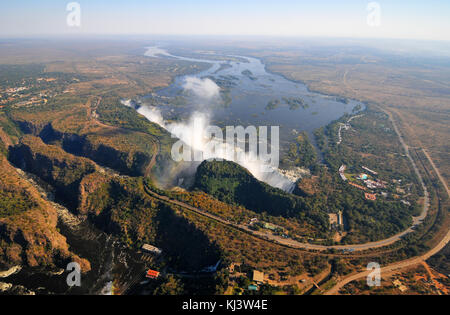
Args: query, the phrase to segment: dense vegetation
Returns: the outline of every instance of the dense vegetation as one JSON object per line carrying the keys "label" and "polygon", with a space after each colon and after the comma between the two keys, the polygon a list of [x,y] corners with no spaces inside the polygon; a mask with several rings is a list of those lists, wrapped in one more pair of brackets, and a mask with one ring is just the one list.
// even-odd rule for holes
{"label": "dense vegetation", "polygon": [[309,105],[305,102],[303,98],[299,97],[293,97],[289,98],[283,97],[283,101],[288,105],[290,110],[295,110],[301,107],[301,108],[305,109],[309,107]]}
{"label": "dense vegetation", "polygon": [[158,126],[148,121],[144,116],[137,114],[135,109],[122,105],[117,97],[112,96],[103,98],[98,107],[97,112],[101,121],[106,124],[132,130],[144,132],[148,132],[156,136],[161,136],[164,131]]}
{"label": "dense vegetation", "polygon": [[[412,216],[420,214],[421,208],[417,203],[416,185],[409,185],[417,181],[404,157],[398,155],[399,149],[396,137],[383,114],[368,111],[365,117],[353,120],[352,127],[363,137],[367,137],[371,147],[375,149],[372,154],[367,154],[365,147],[358,138],[349,143],[347,139],[340,147],[335,145],[338,124],[332,124],[326,129],[317,130],[315,134],[321,148],[325,149],[325,160],[328,167],[319,166],[315,159],[315,150],[303,134],[299,137],[284,161],[297,166],[309,166],[317,176],[302,179],[294,192],[297,196],[285,193],[258,181],[244,169],[230,162],[204,162],[198,169],[194,187],[205,192],[224,202],[241,206],[258,213],[266,213],[273,216],[280,216],[293,218],[310,223],[325,230],[327,225],[326,213],[336,213],[340,211],[344,212],[346,233],[343,242],[351,244],[387,238],[408,228],[412,223]],[[342,164],[362,170],[360,165],[365,165],[378,171],[381,178],[393,178],[401,180],[412,194],[407,197],[411,205],[400,202],[399,197],[380,197],[376,201],[366,200],[362,191],[349,185],[339,177],[338,170]],[[375,152],[393,152],[390,164],[382,163],[383,157],[373,159]],[[386,189],[393,196],[397,193],[395,184],[389,184]],[[349,117],[343,117],[345,122]],[[386,133],[383,137],[380,133]]]}
{"label": "dense vegetation", "polygon": [[450,244],[447,244],[441,251],[430,258],[429,258],[427,262],[435,269],[439,271],[439,272],[443,274],[448,275],[450,274]]}
{"label": "dense vegetation", "polygon": [[0,218],[3,217],[19,214],[32,208],[38,205],[30,198],[26,192],[22,191],[16,191],[10,190],[2,185],[0,185]]}
{"label": "dense vegetation", "polygon": [[[9,139],[13,142],[17,141],[17,140],[22,134],[20,130],[17,125],[8,118],[4,113],[0,111],[0,127]],[[0,138],[0,142],[4,142],[1,140]]]}
{"label": "dense vegetation", "polygon": [[273,110],[277,108],[278,108],[278,107],[281,103],[279,99],[276,99],[269,101],[265,108],[265,110]]}
{"label": "dense vegetation", "polygon": [[28,78],[32,78],[42,74],[44,70],[45,66],[41,64],[14,65],[0,64],[0,86],[12,86],[19,85],[25,82]]}
{"label": "dense vegetation", "polygon": [[315,149],[309,140],[306,132],[302,132],[301,134],[297,136],[295,142],[290,144],[289,150],[287,154],[283,160],[283,163],[290,165],[301,167],[305,167],[309,168],[315,165],[317,161],[317,154]]}
{"label": "dense vegetation", "polygon": [[203,191],[227,203],[244,206],[248,209],[259,213],[264,212],[274,216],[294,217],[315,225],[319,229],[326,229],[328,224],[325,213],[319,208],[314,207],[306,202],[303,198],[290,194],[259,181],[252,176],[248,171],[236,164],[228,161],[218,162],[217,161],[209,162],[205,161],[199,167],[196,174],[195,183],[195,188]]}
{"label": "dense vegetation", "polygon": [[[342,242],[353,243],[386,238],[407,228],[412,224],[411,216],[420,214],[421,208],[416,202],[420,193],[417,179],[404,155],[396,134],[386,115],[378,111],[368,109],[359,117],[351,121],[351,129],[342,131],[343,142],[338,146],[338,131],[341,123],[347,122],[350,116],[346,115],[338,121],[332,123],[325,128],[317,129],[315,134],[318,145],[324,153],[325,161],[334,183],[334,192],[327,197],[330,210],[343,210],[348,224],[349,232]],[[377,177],[386,180],[388,184],[385,190],[389,196],[385,198],[379,196],[376,201],[365,200],[364,195],[361,190],[350,186],[340,179],[338,172],[341,165],[346,165],[348,172],[357,174],[364,171],[360,166],[365,166],[378,171]],[[392,179],[400,180],[409,191],[408,198],[412,205],[409,206],[399,202],[400,197],[396,195],[396,186],[392,183]]]}

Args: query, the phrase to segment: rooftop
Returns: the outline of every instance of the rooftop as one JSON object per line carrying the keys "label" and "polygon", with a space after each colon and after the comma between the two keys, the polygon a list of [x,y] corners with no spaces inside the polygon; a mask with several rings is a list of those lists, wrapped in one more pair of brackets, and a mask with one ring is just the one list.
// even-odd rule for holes
{"label": "rooftop", "polygon": [[264,273],[256,270],[254,270],[253,273],[253,281],[260,282],[264,282]]}

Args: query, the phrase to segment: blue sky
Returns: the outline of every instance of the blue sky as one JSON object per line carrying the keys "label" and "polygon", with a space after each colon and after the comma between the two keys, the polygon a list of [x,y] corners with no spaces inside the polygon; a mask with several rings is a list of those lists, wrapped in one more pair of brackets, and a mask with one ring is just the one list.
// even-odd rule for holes
{"label": "blue sky", "polygon": [[81,7],[81,26],[77,28],[67,26],[66,20],[67,16],[66,5],[72,1],[60,0],[0,0],[0,36],[21,36],[59,34],[134,34],[213,35],[253,35],[286,36],[353,37],[360,38],[399,38],[445,40],[450,40],[450,0],[379,0],[381,17],[380,25],[375,27],[368,26],[367,19],[369,12],[367,10],[368,0],[276,0],[164,0],[77,0]]}

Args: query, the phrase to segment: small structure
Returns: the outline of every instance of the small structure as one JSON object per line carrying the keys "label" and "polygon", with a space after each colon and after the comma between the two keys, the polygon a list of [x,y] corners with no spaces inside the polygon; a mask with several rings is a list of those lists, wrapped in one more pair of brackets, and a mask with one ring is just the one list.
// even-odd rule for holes
{"label": "small structure", "polygon": [[374,175],[378,175],[378,173],[364,166],[362,166],[363,169],[373,174]]}
{"label": "small structure", "polygon": [[366,190],[366,188],[360,185],[350,182],[349,183],[350,185],[362,190]]}
{"label": "small structure", "polygon": [[337,225],[338,223],[338,218],[337,214],[333,213],[330,213],[328,214],[329,218],[329,222],[330,226]]}
{"label": "small structure", "polygon": [[397,279],[393,281],[393,285],[398,288],[401,292],[403,292],[407,291],[408,288],[404,285],[402,284],[400,280]]}
{"label": "small structure", "polygon": [[149,253],[153,254],[158,255],[162,254],[162,250],[154,246],[147,244],[145,244],[142,246],[142,250],[148,253]]}
{"label": "small structure", "polygon": [[344,225],[343,216],[342,210],[341,212],[340,210],[337,214],[333,213],[330,213],[328,214],[329,218],[330,228],[336,227],[334,228],[336,228],[340,227]]}
{"label": "small structure", "polygon": [[341,178],[343,181],[347,181],[347,179],[344,172],[345,172],[346,168],[345,164],[344,166],[343,164],[339,169],[339,173]]}
{"label": "small structure", "polygon": [[408,206],[411,206],[411,203],[409,201],[401,200],[402,203]]}
{"label": "small structure", "polygon": [[256,270],[254,270],[253,273],[253,281],[255,281],[257,283],[264,283],[264,273]]}
{"label": "small structure", "polygon": [[343,215],[342,211],[339,211],[338,214],[338,218],[337,223],[339,226],[343,226],[344,224]]}
{"label": "small structure", "polygon": [[369,200],[375,201],[377,199],[375,194],[365,193],[365,197],[368,201]]}
{"label": "small structure", "polygon": [[249,223],[249,225],[252,225],[258,222],[258,218],[252,218]]}
{"label": "small structure", "polygon": [[149,269],[146,274],[146,278],[153,279],[157,279],[159,277],[160,273],[160,272]]}
{"label": "small structure", "polygon": [[258,291],[258,286],[256,285],[249,285],[248,288],[249,291]]}

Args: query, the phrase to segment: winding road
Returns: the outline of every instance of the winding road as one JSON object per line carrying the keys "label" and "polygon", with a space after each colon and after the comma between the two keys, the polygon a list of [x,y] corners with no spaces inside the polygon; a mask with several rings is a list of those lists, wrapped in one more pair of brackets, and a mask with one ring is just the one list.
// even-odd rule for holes
{"label": "winding road", "polygon": [[[394,263],[381,268],[381,275],[382,277],[390,274],[396,271],[419,264],[425,261],[431,257],[436,254],[444,248],[450,240],[450,232],[449,230],[445,237],[432,249],[423,255],[406,260]],[[372,270],[357,273],[349,276],[338,282],[335,286],[325,293],[327,295],[331,295],[338,294],[339,290],[349,283],[353,281],[359,280],[367,277],[372,271]]]}
{"label": "winding road", "polygon": [[[410,161],[415,173],[424,192],[424,203],[423,210],[420,216],[413,218],[413,225],[408,229],[387,239],[363,244],[327,246],[299,242],[295,240],[284,238],[264,232],[251,230],[248,226],[234,223],[203,210],[192,206],[180,201],[169,198],[170,197],[160,195],[146,187],[146,192],[153,197],[165,202],[172,204],[196,213],[202,216],[207,217],[228,226],[239,230],[260,239],[267,240],[280,245],[296,249],[301,249],[323,251],[331,249],[357,251],[361,251],[383,247],[394,243],[402,239],[403,236],[414,231],[414,227],[422,223],[426,217],[430,206],[429,193],[426,187],[421,174],[409,152],[409,148],[405,142],[391,114],[387,111],[383,110],[388,116],[398,137],[407,157]],[[444,238],[432,249],[423,255],[388,265],[381,269],[382,275],[388,274],[404,268],[416,265],[426,260],[443,249],[450,240],[450,229]],[[357,280],[367,277],[373,271],[369,270],[360,272],[349,276],[341,280],[332,288],[325,293],[328,295],[337,294],[342,287],[351,282]],[[449,191],[447,185],[427,153],[424,151],[425,155],[444,186],[448,195]]]}
{"label": "winding road", "polygon": [[422,187],[424,192],[424,203],[423,210],[420,216],[416,217],[413,217],[413,224],[410,228],[387,239],[362,244],[348,245],[335,245],[329,246],[304,243],[291,239],[287,239],[265,232],[252,230],[246,225],[237,224],[226,220],[220,217],[198,208],[192,206],[177,200],[172,199],[158,194],[148,189],[145,191],[153,197],[161,200],[181,207],[229,226],[240,230],[261,239],[268,240],[281,245],[296,249],[323,251],[329,250],[331,249],[349,251],[353,252],[362,251],[384,247],[392,244],[400,240],[406,235],[414,231],[415,227],[421,224],[427,215],[429,207],[429,194],[421,175],[416,165],[409,152],[409,150],[391,116],[387,112],[407,156],[410,161]]}
{"label": "winding road", "polygon": [[[421,186],[424,194],[424,199],[423,210],[419,216],[413,218],[413,224],[410,228],[387,239],[363,244],[325,246],[299,242],[295,240],[283,238],[269,233],[251,230],[248,226],[234,223],[198,208],[189,205],[183,202],[160,195],[151,190],[146,188],[147,193],[153,197],[162,201],[173,204],[182,208],[196,213],[214,220],[230,227],[238,229],[248,234],[258,238],[271,241],[274,243],[292,248],[321,251],[325,251],[331,249],[353,251],[363,251],[388,246],[400,240],[406,235],[414,231],[414,228],[421,224],[427,216],[430,205],[430,196],[421,174],[410,154],[408,145],[405,142],[390,112],[380,109],[387,114],[397,135],[406,155],[410,162]],[[450,237],[450,233],[448,230],[446,236],[432,249],[424,255],[395,263],[382,268],[382,272],[386,273],[419,263],[437,253],[448,243]],[[326,293],[330,294],[337,293],[341,287],[350,282],[367,276],[371,271],[364,271],[359,273],[349,276],[341,281]],[[424,152],[432,166],[448,193],[448,188],[442,177],[426,152]],[[148,173],[154,164],[158,149],[159,148],[155,148],[155,153],[148,169]],[[344,84],[348,86],[347,78],[348,70],[344,73]]]}
{"label": "winding road", "polygon": [[[381,268],[381,275],[384,276],[391,274],[396,271],[419,264],[425,261],[442,250],[447,245],[450,240],[450,230],[448,230],[444,238],[439,243],[426,253],[420,256],[398,262],[393,263]],[[429,195],[422,178],[414,161],[410,156],[408,147],[399,131],[391,113],[383,109],[382,109],[388,116],[394,127],[395,131],[399,137],[400,141],[406,152],[407,156],[410,160],[424,190],[426,201],[424,207],[424,211],[421,216],[415,219],[422,221],[426,217],[429,206]],[[350,282],[366,278],[373,270],[367,270],[348,276],[341,280],[333,287],[324,294],[331,295],[338,294],[340,289]],[[450,197],[449,190],[445,181],[437,168],[426,151],[422,150],[432,166],[436,174],[443,185],[449,197]]]}

